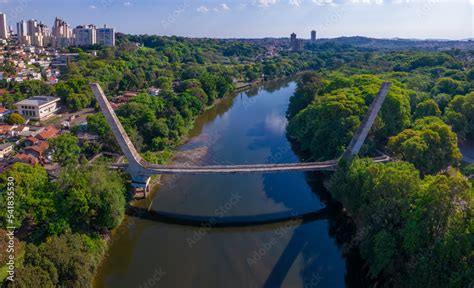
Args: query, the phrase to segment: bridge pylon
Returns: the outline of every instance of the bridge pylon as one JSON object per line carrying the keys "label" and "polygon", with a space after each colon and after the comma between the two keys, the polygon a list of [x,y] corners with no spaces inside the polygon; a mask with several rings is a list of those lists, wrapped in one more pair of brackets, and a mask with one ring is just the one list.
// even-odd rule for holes
{"label": "bridge pylon", "polygon": [[341,157],[341,160],[349,161],[358,154],[369,133],[372,126],[383,104],[392,84],[391,82],[384,82],[381,87],[378,93],[371,104],[361,124],[354,135],[349,145]]}

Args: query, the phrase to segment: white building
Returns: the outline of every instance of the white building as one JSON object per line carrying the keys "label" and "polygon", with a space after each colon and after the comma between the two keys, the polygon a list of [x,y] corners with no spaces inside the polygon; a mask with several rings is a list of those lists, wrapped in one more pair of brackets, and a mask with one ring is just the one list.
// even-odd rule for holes
{"label": "white building", "polygon": [[0,144],[0,159],[4,158],[4,157],[13,152],[13,147],[15,146],[11,143],[6,143],[4,144]]}
{"label": "white building", "polygon": [[103,26],[105,27],[96,29],[96,36],[97,38],[96,43],[101,45],[108,46],[115,46],[115,35],[114,28],[109,28],[105,25]]}
{"label": "white building", "polygon": [[8,39],[9,36],[7,23],[6,14],[0,12],[0,39]]}
{"label": "white building", "polygon": [[28,26],[26,21],[23,20],[17,23],[17,32],[19,44],[30,45],[31,45],[31,40],[29,36],[28,35]]}
{"label": "white building", "polygon": [[60,98],[49,96],[35,96],[28,99],[23,100],[14,104],[16,106],[20,115],[27,119],[29,119],[41,121],[47,119],[52,116],[53,116],[55,112],[59,110],[58,103]]}
{"label": "white building", "polygon": [[97,39],[96,34],[96,27],[93,25],[90,25],[86,26],[78,26],[73,30],[75,41],[75,45],[78,46],[88,46],[93,45],[97,43],[96,40]]}

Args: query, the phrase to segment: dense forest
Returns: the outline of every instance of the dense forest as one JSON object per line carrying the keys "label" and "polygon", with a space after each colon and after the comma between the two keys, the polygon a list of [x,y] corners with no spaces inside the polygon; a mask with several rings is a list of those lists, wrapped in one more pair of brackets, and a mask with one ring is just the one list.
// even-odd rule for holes
{"label": "dense forest", "polygon": [[331,177],[330,190],[333,197],[341,203],[357,227],[355,241],[363,258],[367,261],[370,273],[376,283],[389,287],[468,287],[474,278],[474,255],[473,186],[472,173],[474,165],[465,166],[462,162],[457,142],[473,140],[474,70],[472,64],[473,52],[450,51],[446,52],[385,52],[366,54],[366,62],[351,61],[349,65],[338,69],[307,73],[300,80],[287,112],[289,123],[287,130],[288,136],[299,148],[316,160],[325,160],[340,157],[362,120],[383,81],[389,81],[393,84],[380,113],[361,152],[362,156],[371,156],[380,151],[392,156],[394,161],[386,164],[377,164],[363,158],[340,162],[338,171]]}

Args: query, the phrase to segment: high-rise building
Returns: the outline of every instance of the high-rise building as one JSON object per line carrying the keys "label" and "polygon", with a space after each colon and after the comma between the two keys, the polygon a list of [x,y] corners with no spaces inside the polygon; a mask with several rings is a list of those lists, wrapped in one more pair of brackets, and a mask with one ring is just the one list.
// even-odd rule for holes
{"label": "high-rise building", "polygon": [[56,17],[52,28],[52,44],[54,47],[61,48],[67,47],[73,44],[73,33],[71,28],[69,24],[66,22]]}
{"label": "high-rise building", "polygon": [[38,32],[37,27],[38,29],[38,21],[34,19],[31,19],[27,21],[27,35],[29,36],[33,36]]}
{"label": "high-rise building", "polygon": [[21,44],[30,45],[31,43],[28,35],[27,28],[27,22],[23,20],[17,23],[17,34],[18,42]]}
{"label": "high-rise building", "polygon": [[292,33],[290,37],[290,46],[291,50],[296,51],[302,51],[304,47],[304,43],[303,39],[297,39],[297,35],[294,33]]}
{"label": "high-rise building", "polygon": [[71,38],[72,36],[72,32],[71,28],[68,23],[56,17],[55,20],[52,30],[52,36],[56,37],[60,37]]}
{"label": "high-rise building", "polygon": [[115,33],[113,28],[108,28],[105,24],[103,28],[97,28],[96,31],[96,37],[97,35],[96,43],[101,45],[108,46],[115,46]]}
{"label": "high-rise building", "polygon": [[311,32],[311,42],[313,45],[316,41],[316,32],[317,31],[313,30]]}
{"label": "high-rise building", "polygon": [[31,45],[43,47],[50,44],[51,35],[47,25],[37,21],[36,19],[31,19],[27,21],[22,21],[17,23],[18,43],[26,45]]}
{"label": "high-rise building", "polygon": [[297,39],[297,35],[294,33],[293,32],[290,36],[290,46],[293,50],[293,48],[295,44]]}
{"label": "high-rise building", "polygon": [[6,14],[0,12],[0,39],[7,39],[9,36],[7,23]]}
{"label": "high-rise building", "polygon": [[73,31],[76,46],[88,46],[93,45],[97,43],[96,40],[97,39],[96,34],[96,28],[94,25],[90,25],[86,26],[85,25],[81,26],[77,26]]}

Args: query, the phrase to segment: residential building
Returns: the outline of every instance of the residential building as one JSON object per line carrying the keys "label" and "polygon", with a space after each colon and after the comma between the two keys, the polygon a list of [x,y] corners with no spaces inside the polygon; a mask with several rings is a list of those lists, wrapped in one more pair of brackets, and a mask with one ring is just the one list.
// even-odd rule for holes
{"label": "residential building", "polygon": [[68,23],[56,17],[55,20],[52,30],[52,44],[54,47],[61,48],[67,47],[72,45],[73,43],[73,33],[71,28]]}
{"label": "residential building", "polygon": [[8,39],[9,35],[8,31],[8,27],[7,23],[6,14],[0,12],[0,39]]}
{"label": "residential building", "polygon": [[13,152],[13,147],[15,146],[11,143],[6,143],[4,144],[0,144],[0,159],[4,158],[9,154]]}
{"label": "residential building", "polygon": [[43,141],[36,145],[24,148],[24,153],[28,155],[32,156],[36,158],[39,158],[43,156],[48,148],[49,148],[49,144],[47,141]]}
{"label": "residential building", "polygon": [[27,21],[27,34],[28,36],[32,36],[36,34],[38,32],[37,27],[38,29],[38,21],[35,19],[31,19]]}
{"label": "residential building", "polygon": [[115,46],[115,33],[114,28],[108,28],[105,24],[103,28],[97,28],[96,31],[96,43],[100,45],[107,46]]}
{"label": "residential building", "polygon": [[7,116],[11,114],[14,111],[4,108],[5,107],[0,107],[0,122],[4,122],[5,121]]}
{"label": "residential building", "polygon": [[29,137],[27,137],[24,141],[24,146],[26,147],[35,145],[39,144],[40,140],[35,137],[31,136]]}
{"label": "residential building", "polygon": [[12,152],[13,152],[14,144],[12,143],[2,143],[4,144],[0,144],[0,158],[3,158]]}
{"label": "residential building", "polygon": [[96,40],[97,39],[96,34],[96,28],[94,25],[90,25],[86,26],[85,25],[81,26],[77,26],[73,31],[76,46],[88,46],[93,45],[97,43]]}
{"label": "residential building", "polygon": [[290,36],[290,47],[292,50],[295,45],[295,43],[297,39],[297,35],[294,33],[293,32]]}
{"label": "residential building", "polygon": [[294,33],[292,33],[290,37],[290,46],[291,50],[299,52],[303,50],[304,46],[304,42],[303,39],[297,39],[297,35]]}
{"label": "residential building", "polygon": [[28,99],[23,100],[15,104],[18,110],[18,113],[27,119],[42,121],[54,115],[54,114],[59,108],[58,106],[59,98],[50,96],[35,96]]}
{"label": "residential building", "polygon": [[34,157],[34,156],[23,153],[21,153],[16,155],[15,156],[15,160],[16,162],[20,162],[28,164],[35,165],[39,164],[39,162],[38,158]]}
{"label": "residential building", "polygon": [[28,26],[26,21],[23,20],[17,23],[17,35],[19,44],[27,45],[31,45],[31,39],[29,35],[28,34]]}
{"label": "residential building", "polygon": [[313,30],[311,32],[311,44],[315,44],[316,42],[316,32],[317,31]]}
{"label": "residential building", "polygon": [[43,141],[47,141],[48,139],[56,137],[59,133],[61,131],[52,126],[48,126],[37,134],[35,137],[36,138]]}

